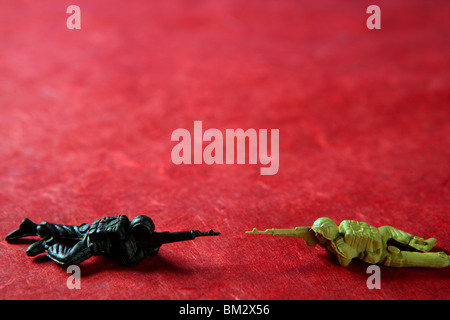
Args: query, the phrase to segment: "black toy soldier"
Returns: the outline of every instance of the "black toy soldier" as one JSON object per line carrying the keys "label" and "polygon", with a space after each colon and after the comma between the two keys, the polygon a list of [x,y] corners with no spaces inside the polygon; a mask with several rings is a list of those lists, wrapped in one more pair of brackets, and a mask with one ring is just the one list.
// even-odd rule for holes
{"label": "black toy soldier", "polygon": [[9,242],[27,236],[38,236],[42,238],[30,245],[26,252],[27,256],[35,256],[44,252],[53,260],[61,264],[71,265],[78,264],[92,256],[101,255],[114,255],[124,266],[133,266],[147,256],[156,256],[162,244],[180,241],[192,240],[199,236],[212,236],[221,234],[212,230],[208,232],[201,232],[197,230],[174,232],[155,232],[155,226],[152,219],[144,215],[137,216],[131,221],[124,215],[117,216],[107,217],[94,221],[91,225],[84,223],[78,226],[56,224],[43,222],[38,225],[28,219],[24,219],[19,228],[10,233],[5,239]]}

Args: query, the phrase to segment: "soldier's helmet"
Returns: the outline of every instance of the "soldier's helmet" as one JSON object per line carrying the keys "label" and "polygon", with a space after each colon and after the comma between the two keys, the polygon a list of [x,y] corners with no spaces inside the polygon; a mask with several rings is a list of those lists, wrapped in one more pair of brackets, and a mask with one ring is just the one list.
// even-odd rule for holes
{"label": "soldier's helmet", "polygon": [[338,233],[339,232],[338,227],[335,222],[331,219],[326,217],[321,217],[315,221],[311,229],[317,233],[323,236],[326,240],[331,240],[335,239]]}
{"label": "soldier's helmet", "polygon": [[137,240],[143,240],[141,241],[147,240],[150,235],[154,232],[155,228],[155,226],[152,220],[152,219],[147,216],[143,215],[138,215],[140,216],[137,216],[131,221],[130,226],[132,233],[136,239]]}

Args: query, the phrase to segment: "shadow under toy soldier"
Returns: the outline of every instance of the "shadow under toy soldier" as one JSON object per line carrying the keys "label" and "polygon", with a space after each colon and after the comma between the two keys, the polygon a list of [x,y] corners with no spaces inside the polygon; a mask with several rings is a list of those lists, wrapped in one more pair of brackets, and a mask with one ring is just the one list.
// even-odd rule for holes
{"label": "shadow under toy soldier", "polygon": [[49,258],[61,264],[71,265],[78,264],[92,256],[103,255],[111,255],[115,257],[126,266],[133,266],[147,256],[156,256],[162,244],[181,241],[192,240],[199,236],[213,236],[221,234],[212,230],[208,232],[201,232],[197,230],[174,232],[155,232],[155,226],[151,218],[144,215],[137,216],[131,221],[124,215],[107,217],[94,221],[91,225],[84,223],[78,226],[56,224],[43,222],[38,225],[28,219],[24,219],[19,228],[10,233],[5,239],[9,242],[27,236],[38,236],[42,238],[30,245],[25,253],[29,256],[35,256],[45,252]]}

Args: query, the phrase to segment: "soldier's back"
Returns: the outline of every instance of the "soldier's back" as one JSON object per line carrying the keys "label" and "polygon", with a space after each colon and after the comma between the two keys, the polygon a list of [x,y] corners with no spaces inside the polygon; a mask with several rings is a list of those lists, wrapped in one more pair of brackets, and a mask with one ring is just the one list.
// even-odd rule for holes
{"label": "soldier's back", "polygon": [[381,234],[377,228],[366,223],[352,220],[343,220],[339,227],[339,232],[344,236],[344,242],[359,252],[377,252],[381,249],[382,245]]}
{"label": "soldier's back", "polygon": [[129,221],[126,215],[119,215],[118,216],[106,217],[99,220],[94,221],[91,225],[88,232],[89,236],[91,242],[95,242],[114,241],[121,240],[125,238],[129,228]]}

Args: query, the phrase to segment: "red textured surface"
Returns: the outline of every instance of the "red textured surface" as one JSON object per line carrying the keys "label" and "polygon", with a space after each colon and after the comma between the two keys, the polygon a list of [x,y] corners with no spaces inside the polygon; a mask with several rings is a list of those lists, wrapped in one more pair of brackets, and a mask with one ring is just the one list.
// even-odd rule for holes
{"label": "red textured surface", "polygon": [[[448,225],[450,208],[450,5],[449,1],[376,1],[382,12],[382,30],[366,29],[366,8],[373,2],[363,1],[94,1],[76,0],[82,14],[82,30],[67,30],[66,23],[68,1],[17,1],[0,2],[0,234],[2,239],[26,217],[36,221],[78,224],[121,212],[131,217],[146,213],[154,219],[158,230],[212,229],[222,232],[222,236],[163,246],[158,257],[147,259],[134,268],[126,268],[105,257],[95,257],[81,264],[82,290],[68,290],[66,270],[44,258],[29,258],[24,254],[28,243],[10,244],[0,241],[0,299],[449,299],[449,268],[436,270],[381,268],[381,290],[368,290],[366,265],[357,261],[344,269],[322,248],[309,248],[299,239],[244,235],[245,229],[274,227],[287,228],[310,224],[323,214],[333,218],[362,220],[376,226],[391,225],[425,238],[437,237],[437,250],[450,250]],[[203,128],[280,129],[280,170],[275,176],[260,176],[260,165],[174,165],[170,159],[172,131],[178,128],[193,130],[193,120],[203,120]]]}

